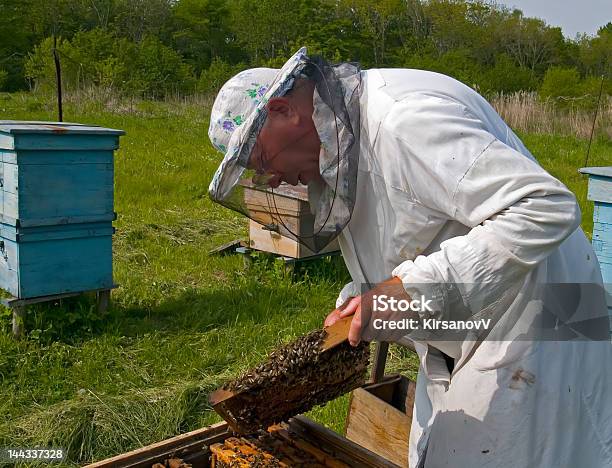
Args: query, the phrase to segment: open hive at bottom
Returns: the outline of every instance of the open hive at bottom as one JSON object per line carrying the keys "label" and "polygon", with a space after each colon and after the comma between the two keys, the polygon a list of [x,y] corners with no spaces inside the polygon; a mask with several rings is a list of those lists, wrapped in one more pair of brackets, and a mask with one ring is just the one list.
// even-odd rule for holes
{"label": "open hive at bottom", "polygon": [[212,454],[211,463],[211,468],[234,468],[262,467],[339,468],[349,468],[347,464],[321,449],[316,447],[289,430],[286,424],[271,426],[267,432],[261,431],[246,437],[230,437],[223,442],[212,445],[210,449]]}

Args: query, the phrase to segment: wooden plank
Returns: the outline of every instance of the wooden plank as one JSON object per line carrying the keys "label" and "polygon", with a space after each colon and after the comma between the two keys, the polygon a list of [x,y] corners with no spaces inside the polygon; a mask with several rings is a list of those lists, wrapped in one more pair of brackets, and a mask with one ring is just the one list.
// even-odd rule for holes
{"label": "wooden plank", "polygon": [[385,342],[378,342],[376,346],[376,351],[374,360],[374,364],[372,370],[372,375],[371,379],[375,384],[383,380],[384,375],[387,357],[389,347],[389,343]]}
{"label": "wooden plank", "polygon": [[348,439],[370,450],[402,467],[408,467],[408,448],[411,423],[411,417],[378,398],[362,388],[358,388],[353,393],[348,418],[346,433]]}
{"label": "wooden plank", "polygon": [[244,187],[247,190],[252,191],[272,193],[280,197],[286,197],[308,202],[308,191],[307,186],[301,184],[294,186],[284,183],[283,183],[278,187],[274,189],[268,188],[262,188],[255,185],[249,178],[240,180],[240,185]]}
{"label": "wooden plank", "polygon": [[602,176],[612,178],[612,166],[605,166],[603,167],[587,167],[579,169],[579,172],[585,174],[598,176]]}
{"label": "wooden plank", "polygon": [[278,212],[285,212],[298,214],[304,212],[309,212],[309,208],[308,203],[297,199],[273,195],[268,192],[263,192],[247,189],[245,189],[245,204],[253,209],[257,209],[258,206],[260,210],[273,213]]}
{"label": "wooden plank", "polygon": [[286,441],[293,446],[311,455],[320,463],[330,468],[349,468],[349,465],[332,457],[324,451],[314,446],[310,443],[301,439],[292,436],[286,428],[280,426],[269,429],[270,432]]}
{"label": "wooden plank", "polygon": [[110,222],[115,221],[118,215],[114,212],[101,215],[69,216],[62,216],[43,218],[16,219],[6,215],[0,215],[0,218],[3,224],[19,227],[36,227],[62,225],[75,224],[95,223],[100,222]]}
{"label": "wooden plank", "polygon": [[289,421],[289,428],[302,438],[317,446],[323,447],[334,456],[339,459],[346,462],[351,466],[363,468],[397,468],[400,466],[393,462],[354,442],[315,422],[304,416],[296,416]]}
{"label": "wooden plank", "polygon": [[603,240],[599,240],[594,238],[592,242],[592,246],[594,251],[600,262],[607,262],[612,261],[612,242],[608,242]]}
{"label": "wooden plank", "polygon": [[[109,236],[114,235],[115,229],[110,223],[91,223],[95,225],[87,224],[83,225],[79,224],[74,224],[59,226],[61,227],[65,226],[69,227],[76,226],[82,229],[67,229],[63,231],[55,229],[43,230],[44,229],[30,228],[20,229],[11,231],[3,228],[1,231],[3,238],[15,241],[20,244],[28,242],[37,242],[58,240],[75,239]],[[48,228],[53,228],[58,226],[48,226]]]}
{"label": "wooden plank", "polygon": [[350,328],[352,320],[352,315],[339,320],[332,325],[324,328],[327,334],[324,340],[321,348],[324,350],[328,350],[348,340],[348,335]]}
{"label": "wooden plank", "polygon": [[[18,194],[17,213],[6,212],[10,216],[21,219],[53,217],[107,215],[113,213],[113,195],[114,173],[113,164],[80,164],[67,166],[57,165],[46,166],[40,165],[19,166],[18,180],[7,178],[5,188],[5,193]],[[15,166],[5,163],[5,172],[9,166]]]}
{"label": "wooden plank", "polygon": [[[113,287],[112,266],[112,235],[104,236],[30,242],[18,244],[18,275],[19,291],[10,291],[15,297],[26,298],[99,289],[109,289]],[[15,242],[5,239],[5,245],[10,246]]]}
{"label": "wooden plank", "polygon": [[89,164],[112,163],[114,159],[114,152],[110,150],[102,150],[91,149],[87,150],[72,150],[68,151],[46,150],[0,150],[0,156],[1,162],[13,164],[17,164],[21,166],[32,165],[54,165]]}
{"label": "wooden plank", "polygon": [[[249,225],[249,236],[250,234],[249,246],[254,249],[272,253],[277,255],[299,259],[327,253],[334,252],[339,250],[339,245],[336,239],[328,245],[317,254],[299,242],[276,232],[263,229],[263,226],[255,221],[250,220]],[[280,227],[281,234],[284,228]]]}
{"label": "wooden plank", "polygon": [[13,136],[7,134],[1,133],[0,134],[0,149],[12,150],[15,148],[15,144]]}
{"label": "wooden plank", "polygon": [[[154,463],[158,463],[173,457],[182,458],[185,462],[192,463],[197,466],[209,466],[210,447],[232,436],[226,423],[219,423],[214,425],[187,433],[88,465],[84,468],[150,468]],[[399,468],[395,464],[364,448],[303,416],[299,416],[292,419],[288,424],[289,431],[294,432],[305,442],[312,446],[322,448],[340,461],[352,467],[367,468]]]}
{"label": "wooden plank", "polygon": [[263,225],[259,224],[252,220],[249,220],[249,237],[250,235],[249,246],[252,248],[280,255],[296,258],[300,255],[300,250],[298,242],[275,232],[263,229]]}
{"label": "wooden plank", "polygon": [[[4,196],[4,186],[5,182],[4,171],[4,165],[1,161],[1,156],[0,159],[0,211],[1,209],[2,211],[4,200],[3,202]],[[1,218],[1,211],[0,212],[0,220]]]}
{"label": "wooden plank", "polygon": [[215,255],[220,255],[231,254],[235,253],[236,247],[246,246],[247,242],[242,239],[235,239],[235,240],[225,243],[208,251],[208,255],[214,256]]}
{"label": "wooden plank", "polygon": [[119,146],[119,137],[112,135],[69,135],[47,134],[18,134],[13,137],[13,146],[5,149],[30,150],[86,150],[90,149],[95,150],[116,150]]}
{"label": "wooden plank", "polygon": [[593,228],[593,234],[597,234],[602,237],[602,240],[604,240],[604,237],[612,243],[612,223],[607,223],[594,221]]}
{"label": "wooden plank", "polygon": [[65,122],[41,121],[28,121],[6,120],[0,120],[0,132],[10,134],[58,134],[62,135],[67,134],[71,135],[80,134],[109,135],[125,135],[124,131],[116,129],[105,128],[100,126],[77,123]]}
{"label": "wooden plank", "polygon": [[19,256],[16,243],[10,242],[3,239],[0,242],[0,287],[14,296],[18,296],[19,292],[19,278],[18,274]]}
{"label": "wooden plank", "polygon": [[612,203],[612,177],[604,177],[591,175],[589,178],[587,198],[590,200],[599,202]]}
{"label": "wooden plank", "polygon": [[594,210],[593,219],[595,222],[608,223],[612,223],[612,203],[596,202],[594,204]]}
{"label": "wooden plank", "polygon": [[187,455],[194,455],[207,456],[204,446],[209,446],[222,441],[230,435],[227,424],[223,422],[199,429],[156,443],[104,460],[88,465],[84,468],[149,468],[153,463],[162,461],[175,455],[187,461],[188,459]]}
{"label": "wooden plank", "polygon": [[281,213],[273,213],[258,210],[250,210],[250,215],[252,222],[253,220],[256,224],[249,227],[253,229],[260,229],[264,225],[268,225],[273,224],[279,226],[279,230],[281,229],[285,230],[288,229],[292,232],[299,233],[300,229],[301,220],[299,216],[283,214]]}

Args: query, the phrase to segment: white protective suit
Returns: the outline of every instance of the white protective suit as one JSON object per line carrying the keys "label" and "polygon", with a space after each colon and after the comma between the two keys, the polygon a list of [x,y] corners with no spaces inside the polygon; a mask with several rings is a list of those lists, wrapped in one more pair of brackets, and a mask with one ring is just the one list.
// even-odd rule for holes
{"label": "white protective suit", "polygon": [[[448,77],[426,71],[382,69],[362,72],[361,145],[357,200],[351,220],[340,236],[341,250],[353,280],[341,292],[337,305],[359,293],[359,283],[376,283],[394,276],[400,277],[411,296],[413,284],[445,284],[459,289],[466,304],[495,307],[502,317],[489,339],[478,344],[467,339],[444,342],[420,339],[414,343],[420,362],[410,444],[410,466],[474,468],[479,467],[612,467],[612,383],[612,345],[606,341],[528,341],[515,339],[530,308],[543,300],[535,283],[602,283],[598,262],[579,224],[580,214],[575,198],[565,186],[540,167],[525,146],[484,99],[468,87]],[[439,349],[456,360],[451,376]],[[440,318],[447,313],[441,303]]]}

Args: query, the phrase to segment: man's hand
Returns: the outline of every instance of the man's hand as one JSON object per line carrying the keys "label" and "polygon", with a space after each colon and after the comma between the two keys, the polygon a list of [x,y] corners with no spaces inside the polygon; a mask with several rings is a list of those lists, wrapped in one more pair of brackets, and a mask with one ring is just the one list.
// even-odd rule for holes
{"label": "man's hand", "polygon": [[372,315],[373,296],[383,293],[389,295],[393,295],[397,298],[411,300],[404,289],[401,279],[394,277],[377,285],[372,289],[366,293],[360,296],[350,298],[342,305],[338,308],[333,310],[325,319],[324,326],[329,326],[341,319],[348,316],[353,315],[348,337],[349,341],[352,346],[357,346],[361,340],[362,328],[362,322],[368,324]]}
{"label": "man's hand", "polygon": [[[342,318],[354,313],[356,305],[360,302],[361,296],[348,298],[341,306],[335,309],[329,313],[324,322],[324,326],[328,327],[332,325]],[[353,311],[345,315],[341,315],[345,310],[349,310]]]}

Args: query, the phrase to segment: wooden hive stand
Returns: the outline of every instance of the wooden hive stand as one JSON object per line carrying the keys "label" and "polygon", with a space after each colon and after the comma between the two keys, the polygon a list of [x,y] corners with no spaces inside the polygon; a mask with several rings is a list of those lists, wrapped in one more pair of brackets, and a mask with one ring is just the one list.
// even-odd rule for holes
{"label": "wooden hive stand", "polygon": [[82,292],[73,292],[39,297],[26,299],[21,299],[13,296],[0,298],[0,304],[12,310],[12,333],[17,338],[21,338],[25,332],[25,320],[28,306],[41,303],[61,301],[66,298],[73,297],[87,293],[94,293],[96,296],[97,309],[99,313],[103,314],[107,311],[110,304],[111,294],[111,290],[117,287],[115,284],[112,289],[108,288]]}

